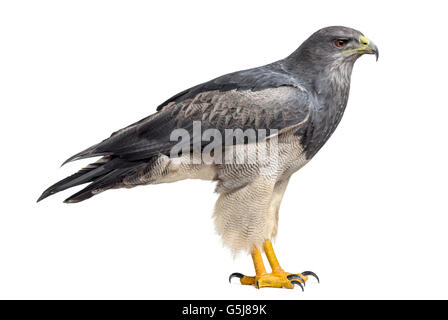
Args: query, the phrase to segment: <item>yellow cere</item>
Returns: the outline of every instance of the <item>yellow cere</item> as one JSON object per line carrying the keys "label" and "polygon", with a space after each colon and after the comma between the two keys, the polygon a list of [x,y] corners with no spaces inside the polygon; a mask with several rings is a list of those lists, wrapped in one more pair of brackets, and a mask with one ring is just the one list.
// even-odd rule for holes
{"label": "yellow cere", "polygon": [[363,36],[360,36],[360,41],[364,46],[368,46],[370,42],[371,41],[367,38]]}
{"label": "yellow cere", "polygon": [[365,50],[368,45],[369,45],[370,41],[367,37],[363,36],[360,36],[361,47],[359,48],[348,50],[342,52],[343,54],[348,53],[359,51],[361,51]]}

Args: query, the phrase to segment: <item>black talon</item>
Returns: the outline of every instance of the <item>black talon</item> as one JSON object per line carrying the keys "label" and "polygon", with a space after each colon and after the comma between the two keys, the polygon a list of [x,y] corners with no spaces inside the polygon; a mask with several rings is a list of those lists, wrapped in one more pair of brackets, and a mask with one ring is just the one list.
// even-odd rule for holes
{"label": "black talon", "polygon": [[231,283],[231,279],[235,277],[239,277],[237,278],[241,279],[245,276],[243,274],[235,272],[236,273],[232,273],[229,277],[229,283]]}
{"label": "black talon", "polygon": [[301,273],[302,275],[307,276],[311,275],[312,276],[318,281],[319,284],[320,282],[319,278],[314,272],[310,271],[305,271]]}
{"label": "black talon", "polygon": [[260,289],[258,279],[256,282],[256,286],[259,290],[259,287]]}
{"label": "black talon", "polygon": [[301,280],[304,286],[306,286],[305,281],[299,274],[291,274],[287,276],[287,278],[288,280],[297,279]]}
{"label": "black talon", "polygon": [[300,281],[296,280],[292,280],[291,282],[292,284],[296,284],[300,286],[302,290],[303,293],[304,291],[304,289]]}

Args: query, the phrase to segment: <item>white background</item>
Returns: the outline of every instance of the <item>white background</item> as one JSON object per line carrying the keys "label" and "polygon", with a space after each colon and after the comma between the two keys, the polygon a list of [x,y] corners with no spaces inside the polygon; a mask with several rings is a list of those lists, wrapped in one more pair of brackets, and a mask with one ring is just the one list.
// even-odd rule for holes
{"label": "white background", "polygon": [[[448,298],[447,127],[447,29],[446,11],[442,1],[413,2],[409,1],[226,1],[84,1],[2,1],[0,7],[1,194],[0,221],[0,298],[132,298],[139,299],[184,298],[285,299],[372,298]],[[354,67],[350,100],[343,120],[333,136],[312,161],[294,176],[285,195],[280,214],[279,234],[275,246],[282,266],[290,273],[313,269],[321,278],[321,284],[310,281],[305,290],[256,289],[226,282],[228,275],[236,271],[253,275],[251,258],[243,254],[234,259],[215,233],[211,217],[216,196],[212,182],[184,181],[174,184],[109,191],[80,204],[68,205],[61,202],[76,190],[65,191],[36,205],[36,200],[44,188],[89,163],[83,160],[58,168],[67,157],[107,137],[113,132],[154,112],[157,105],[181,90],[225,73],[265,64],[287,56],[317,29],[331,25],[344,25],[358,29],[378,44],[381,59],[376,63],[373,56],[362,57]]]}

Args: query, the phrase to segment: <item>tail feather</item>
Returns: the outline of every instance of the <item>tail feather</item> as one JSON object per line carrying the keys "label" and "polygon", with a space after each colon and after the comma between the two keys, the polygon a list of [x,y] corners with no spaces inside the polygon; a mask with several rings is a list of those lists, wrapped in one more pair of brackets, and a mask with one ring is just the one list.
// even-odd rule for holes
{"label": "tail feather", "polygon": [[38,202],[54,194],[72,187],[91,182],[88,186],[70,197],[63,202],[69,203],[78,202],[87,199],[100,192],[114,187],[121,182],[125,175],[137,167],[141,165],[141,162],[131,162],[115,157],[106,156],[82,169],[76,173],[56,183],[44,191],[37,201]]}
{"label": "tail feather", "polygon": [[63,162],[61,166],[63,166],[68,163],[74,161],[92,157],[101,156],[106,156],[110,153],[102,152],[96,152],[96,148],[101,144],[96,144],[72,156]]}
{"label": "tail feather", "polygon": [[69,197],[63,202],[68,203],[74,203],[82,201],[87,199],[98,193],[106,190],[111,188],[115,186],[117,182],[121,182],[120,177],[121,173],[127,169],[116,169],[97,179],[85,188]]}

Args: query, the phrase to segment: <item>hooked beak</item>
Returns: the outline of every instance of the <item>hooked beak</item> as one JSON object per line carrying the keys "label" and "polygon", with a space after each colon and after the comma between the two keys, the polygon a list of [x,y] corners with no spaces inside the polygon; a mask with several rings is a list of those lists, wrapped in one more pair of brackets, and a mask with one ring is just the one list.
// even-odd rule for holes
{"label": "hooked beak", "polygon": [[350,50],[345,51],[345,53],[352,52],[357,52],[361,54],[375,54],[376,58],[377,62],[378,61],[379,55],[379,51],[376,45],[370,40],[366,37],[362,36],[359,37],[360,45],[358,48]]}
{"label": "hooked beak", "polygon": [[367,38],[363,36],[361,36],[360,38],[361,48],[360,46],[361,51],[364,51],[364,53],[371,54],[375,54],[376,58],[376,61],[378,61],[379,55],[379,51],[377,47],[372,41]]}

